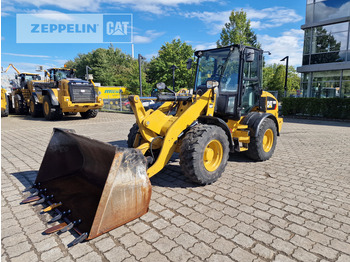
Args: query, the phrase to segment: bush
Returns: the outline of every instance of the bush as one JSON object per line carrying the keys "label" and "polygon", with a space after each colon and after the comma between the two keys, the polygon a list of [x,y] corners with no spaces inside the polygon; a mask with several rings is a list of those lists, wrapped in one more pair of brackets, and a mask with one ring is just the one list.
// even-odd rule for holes
{"label": "bush", "polygon": [[313,116],[329,118],[344,119],[350,119],[350,99],[334,98],[286,98],[282,98],[282,115],[294,115]]}

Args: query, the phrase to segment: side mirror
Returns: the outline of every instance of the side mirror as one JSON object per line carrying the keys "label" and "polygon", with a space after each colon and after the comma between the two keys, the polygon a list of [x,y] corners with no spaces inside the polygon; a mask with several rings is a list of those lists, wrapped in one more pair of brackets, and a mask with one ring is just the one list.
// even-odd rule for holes
{"label": "side mirror", "polygon": [[211,89],[215,88],[219,86],[219,82],[215,80],[208,80],[206,83],[206,85],[207,89]]}
{"label": "side mirror", "polygon": [[245,61],[251,63],[249,62],[253,62],[255,58],[255,53],[254,49],[247,48],[246,50],[246,54]]}
{"label": "side mirror", "polygon": [[187,65],[186,66],[189,71],[191,69],[193,60],[190,58],[189,58],[186,63]]}
{"label": "side mirror", "polygon": [[164,90],[166,87],[165,83],[161,82],[159,83],[157,83],[156,86],[158,90]]}

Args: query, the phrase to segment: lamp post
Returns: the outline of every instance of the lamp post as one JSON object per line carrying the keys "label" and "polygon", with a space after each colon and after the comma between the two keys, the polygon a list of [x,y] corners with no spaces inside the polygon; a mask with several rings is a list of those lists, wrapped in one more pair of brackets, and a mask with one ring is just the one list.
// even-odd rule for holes
{"label": "lamp post", "polygon": [[169,68],[172,69],[173,73],[173,91],[175,91],[175,71],[178,67],[174,65],[173,65]]}
{"label": "lamp post", "polygon": [[86,80],[89,81],[89,70],[93,70],[88,66],[86,66]]}
{"label": "lamp post", "polygon": [[140,91],[140,96],[142,96],[142,71],[141,67],[142,63],[142,60],[145,60],[145,56],[144,58],[141,54],[138,54],[139,71],[139,75]]}
{"label": "lamp post", "polygon": [[287,84],[288,72],[288,68],[289,56],[287,56],[280,60],[281,61],[285,61],[286,59],[286,69],[285,80],[284,93],[284,97],[286,97],[287,89]]}

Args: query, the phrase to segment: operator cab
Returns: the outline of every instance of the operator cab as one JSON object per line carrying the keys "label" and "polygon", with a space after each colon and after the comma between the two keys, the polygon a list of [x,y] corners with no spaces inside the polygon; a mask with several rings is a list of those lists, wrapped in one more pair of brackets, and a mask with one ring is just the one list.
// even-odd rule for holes
{"label": "operator cab", "polygon": [[16,79],[19,79],[19,86],[15,88],[28,88],[27,83],[32,80],[41,80],[41,76],[39,74],[25,73],[21,73],[17,76],[16,74]]}
{"label": "operator cab", "polygon": [[257,49],[240,45],[234,45],[226,47],[201,51],[196,51],[195,55],[198,57],[197,70],[195,84],[195,92],[200,95],[204,93],[207,89],[207,81],[217,81],[218,85],[215,89],[217,96],[215,114],[224,118],[239,119],[240,116],[248,114],[253,108],[258,105],[260,96],[262,91],[262,63],[262,50]]}
{"label": "operator cab", "polygon": [[[62,80],[62,79],[75,78],[75,71],[74,69],[60,68],[52,68],[47,70],[49,74],[50,80],[56,82]],[[47,76],[47,73],[46,74]]]}

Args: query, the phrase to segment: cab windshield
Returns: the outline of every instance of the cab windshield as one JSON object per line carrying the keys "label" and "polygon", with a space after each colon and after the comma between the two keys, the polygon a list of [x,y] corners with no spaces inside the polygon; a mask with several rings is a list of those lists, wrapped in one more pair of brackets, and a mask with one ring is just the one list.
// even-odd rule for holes
{"label": "cab windshield", "polygon": [[62,79],[70,78],[72,77],[71,70],[56,70],[55,74],[57,81],[61,80]]}
{"label": "cab windshield", "polygon": [[199,57],[197,74],[196,77],[196,90],[199,88],[205,88],[207,80],[215,80],[219,82],[219,87],[221,92],[236,92],[238,84],[239,64],[239,57],[240,57],[238,48],[234,47],[232,51],[230,48],[204,51],[200,57]]}
{"label": "cab windshield", "polygon": [[37,75],[25,75],[25,81],[36,80],[40,79],[39,78],[39,76]]}

